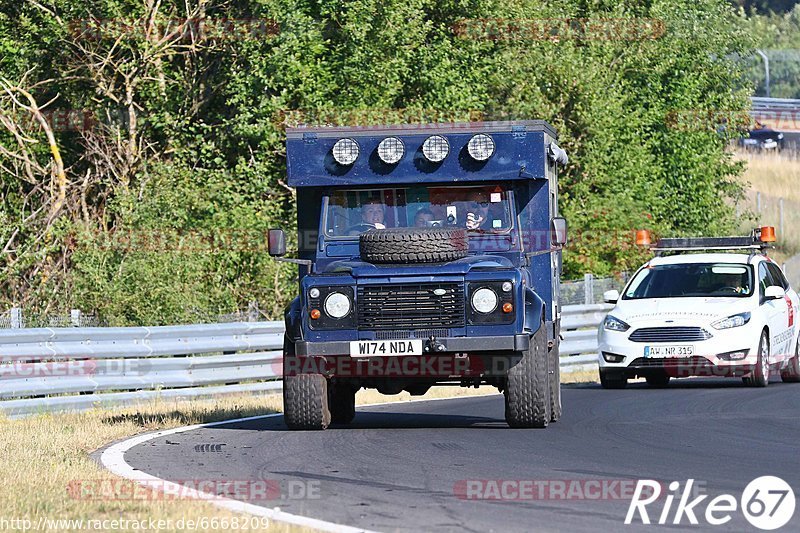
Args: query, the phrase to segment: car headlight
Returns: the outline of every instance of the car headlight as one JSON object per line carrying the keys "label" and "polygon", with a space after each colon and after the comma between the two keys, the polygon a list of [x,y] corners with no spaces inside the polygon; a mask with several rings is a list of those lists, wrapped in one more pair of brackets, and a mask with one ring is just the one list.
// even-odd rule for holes
{"label": "car headlight", "polygon": [[381,141],[378,146],[378,154],[380,158],[384,163],[392,165],[398,163],[403,157],[405,149],[401,140],[396,137],[388,137]]}
{"label": "car headlight", "polygon": [[332,154],[335,161],[341,165],[346,166],[352,165],[355,162],[359,155],[359,146],[355,140],[348,138],[339,139],[339,140],[333,145]]}
{"label": "car headlight", "polygon": [[751,312],[745,312],[739,314],[730,316],[726,318],[716,321],[711,324],[714,328],[720,330],[743,326],[748,323],[751,317]]}
{"label": "car headlight", "polygon": [[478,313],[488,314],[493,312],[497,308],[498,302],[497,294],[491,289],[483,287],[475,291],[472,296],[472,306]]}
{"label": "car headlight", "polygon": [[351,307],[350,299],[344,294],[337,292],[333,292],[325,299],[324,306],[325,311],[328,316],[338,319],[346,316],[349,314]]}
{"label": "car headlight", "polygon": [[438,163],[444,160],[447,156],[449,152],[449,143],[445,137],[438,135],[432,135],[425,140],[422,147],[422,151],[425,158],[434,163]]}
{"label": "car headlight", "polygon": [[623,332],[628,330],[630,327],[630,325],[619,319],[613,316],[609,315],[605,318],[604,324],[604,328],[607,330]]}

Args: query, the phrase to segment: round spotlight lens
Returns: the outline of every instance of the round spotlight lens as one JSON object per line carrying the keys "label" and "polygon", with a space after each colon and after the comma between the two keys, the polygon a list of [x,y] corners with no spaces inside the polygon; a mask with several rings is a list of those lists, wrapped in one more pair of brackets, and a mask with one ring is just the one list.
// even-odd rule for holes
{"label": "round spotlight lens", "polygon": [[436,163],[443,161],[447,156],[449,152],[449,145],[447,141],[443,136],[438,135],[434,135],[427,138],[423,143],[422,150],[425,157],[430,161]]}
{"label": "round spotlight lens", "polygon": [[381,141],[378,146],[378,154],[380,159],[387,164],[397,164],[402,158],[405,151],[404,145],[400,139],[396,137],[388,137]]}
{"label": "round spotlight lens", "polygon": [[327,314],[331,317],[337,319],[345,317],[350,311],[351,306],[350,299],[344,294],[337,292],[332,292],[325,300],[324,307]]}
{"label": "round spotlight lens", "polygon": [[311,288],[309,292],[309,296],[312,298],[317,298],[320,296],[320,292],[318,288]]}
{"label": "round spotlight lens", "polygon": [[347,166],[353,164],[359,156],[359,147],[355,140],[348,138],[344,138],[337,141],[334,145],[332,151],[335,161],[341,165]]}
{"label": "round spotlight lens", "polygon": [[495,144],[492,138],[488,135],[480,133],[472,137],[468,143],[468,152],[471,157],[477,161],[484,161],[489,159],[493,155],[495,148]]}
{"label": "round spotlight lens", "polygon": [[513,287],[512,283],[507,281],[502,284],[502,288],[503,292],[509,292],[511,291]]}
{"label": "round spotlight lens", "polygon": [[496,294],[493,290],[484,287],[474,292],[472,298],[472,305],[475,310],[480,313],[487,314],[492,312],[497,308],[498,302],[498,298]]}

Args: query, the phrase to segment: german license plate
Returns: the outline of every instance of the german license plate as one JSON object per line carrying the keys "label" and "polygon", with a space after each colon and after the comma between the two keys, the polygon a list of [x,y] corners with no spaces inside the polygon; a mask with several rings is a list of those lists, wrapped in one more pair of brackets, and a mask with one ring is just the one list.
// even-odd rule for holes
{"label": "german license plate", "polygon": [[371,341],[350,341],[350,356],[355,357],[388,356],[417,355],[422,355],[423,351],[423,339],[415,339],[413,340],[393,340]]}
{"label": "german license plate", "polygon": [[644,358],[686,357],[692,356],[694,353],[694,345],[669,345],[665,346],[644,346]]}

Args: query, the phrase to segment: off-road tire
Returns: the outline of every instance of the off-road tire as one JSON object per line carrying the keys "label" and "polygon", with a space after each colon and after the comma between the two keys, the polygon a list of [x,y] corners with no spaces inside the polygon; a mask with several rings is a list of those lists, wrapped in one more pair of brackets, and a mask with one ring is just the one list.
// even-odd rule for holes
{"label": "off-road tire", "polygon": [[781,370],[781,378],[783,382],[790,383],[796,383],[800,382],[800,338],[798,338],[794,357],[788,361],[788,366]]}
{"label": "off-road tire", "polygon": [[546,428],[552,418],[550,389],[551,377],[548,371],[550,357],[547,346],[547,334],[542,323],[537,331],[531,338],[529,348],[524,352],[520,361],[508,371],[504,393],[505,401],[505,418],[509,426],[513,428]]}
{"label": "off-road tire", "polygon": [[551,422],[556,422],[561,418],[562,412],[561,384],[560,381],[560,370],[559,339],[557,334],[553,346],[550,351],[550,396]]}
{"label": "off-road tire", "polygon": [[468,240],[466,228],[440,227],[438,228],[399,228],[375,229],[362,233],[359,238],[360,254],[361,259],[367,262],[378,264],[443,263],[463,258],[468,255]]}
{"label": "off-road tire", "polygon": [[344,382],[329,386],[329,404],[331,415],[331,421],[335,424],[349,424],[355,418],[355,398],[356,392],[354,388]]}
{"label": "off-road tire", "polygon": [[646,381],[649,386],[655,388],[664,388],[668,387],[670,382],[671,376],[665,372],[662,372],[657,374],[653,374],[645,376]]}
{"label": "off-road tire", "polygon": [[770,372],[769,361],[769,340],[767,331],[763,330],[759,342],[757,361],[756,366],[751,375],[745,383],[750,386],[757,387],[766,387],[769,383],[769,376]]}
{"label": "off-road tire", "polygon": [[628,380],[622,376],[617,372],[610,372],[600,369],[599,371],[599,375],[602,388],[607,389],[623,389],[627,387]]}
{"label": "off-road tire", "polygon": [[[331,415],[328,402],[328,383],[326,377],[320,374],[296,374],[288,375],[284,371],[283,387],[284,421],[289,428],[295,430],[324,430],[331,424]],[[294,344],[289,340],[284,338],[284,369],[288,359],[295,356]]]}

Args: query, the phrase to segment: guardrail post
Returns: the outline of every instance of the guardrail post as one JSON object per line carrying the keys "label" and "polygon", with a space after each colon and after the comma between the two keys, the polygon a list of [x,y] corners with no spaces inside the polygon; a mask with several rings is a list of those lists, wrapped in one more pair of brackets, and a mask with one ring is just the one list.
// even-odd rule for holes
{"label": "guardrail post", "polygon": [[70,319],[72,326],[76,327],[80,327],[81,325],[81,318],[82,312],[78,309],[71,309],[70,314]]}
{"label": "guardrail post", "polygon": [[584,300],[586,305],[594,304],[593,283],[593,275],[590,273],[586,273],[584,277],[585,296]]}
{"label": "guardrail post", "polygon": [[259,315],[259,307],[257,301],[250,301],[248,304],[248,322],[254,322],[258,321]]}
{"label": "guardrail post", "polygon": [[782,241],[784,237],[784,199],[780,197],[779,202],[779,233],[781,237]]}
{"label": "guardrail post", "polygon": [[24,327],[24,321],[22,313],[22,309],[18,307],[12,307],[10,310],[10,318],[11,328],[19,329]]}

